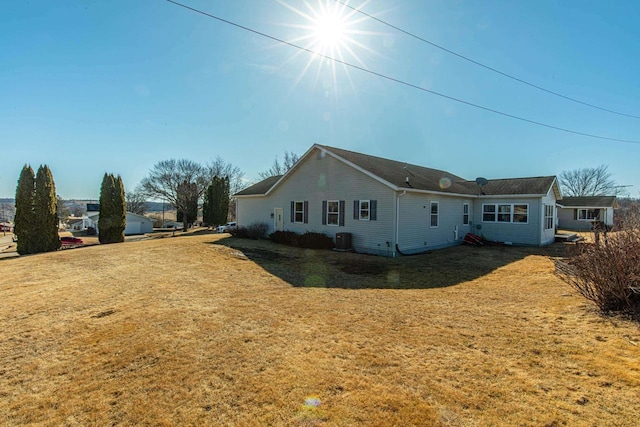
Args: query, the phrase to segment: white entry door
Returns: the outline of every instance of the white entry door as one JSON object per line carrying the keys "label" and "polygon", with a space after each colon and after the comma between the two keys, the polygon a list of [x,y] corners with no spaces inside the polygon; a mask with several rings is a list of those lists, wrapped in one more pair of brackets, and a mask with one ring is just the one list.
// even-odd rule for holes
{"label": "white entry door", "polygon": [[278,231],[283,231],[284,222],[283,215],[283,208],[275,208],[274,216],[275,226],[275,230]]}

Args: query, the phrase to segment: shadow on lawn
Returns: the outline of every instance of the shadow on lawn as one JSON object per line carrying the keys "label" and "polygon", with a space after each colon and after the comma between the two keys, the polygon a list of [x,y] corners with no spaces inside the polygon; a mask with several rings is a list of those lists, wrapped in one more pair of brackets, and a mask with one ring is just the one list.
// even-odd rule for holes
{"label": "shadow on lawn", "polygon": [[546,248],[497,246],[481,247],[458,246],[434,251],[425,254],[395,258],[390,258],[352,253],[294,248],[265,241],[258,241],[228,237],[208,243],[215,245],[220,245],[235,249],[270,273],[280,278],[295,287],[313,287],[355,289],[415,289],[438,288],[452,286],[481,277],[499,268],[522,259],[530,255],[560,256],[564,250],[562,245],[556,244]]}

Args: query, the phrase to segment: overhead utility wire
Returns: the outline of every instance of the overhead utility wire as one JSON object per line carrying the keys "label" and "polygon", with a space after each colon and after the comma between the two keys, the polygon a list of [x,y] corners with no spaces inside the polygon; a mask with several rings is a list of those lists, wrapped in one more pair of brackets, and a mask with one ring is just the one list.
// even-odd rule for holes
{"label": "overhead utility wire", "polygon": [[537,85],[524,80],[477,61],[432,42],[412,33],[367,13],[340,0],[334,0],[338,3],[382,24],[394,29],[404,34],[414,38],[462,59],[506,77],[521,83],[564,99],[573,102],[587,106],[596,109],[614,114],[637,119],[640,119],[640,116],[621,112],[602,107],[573,98]]}
{"label": "overhead utility wire", "polygon": [[411,83],[346,62],[295,44],[241,25],[217,16],[191,7],[172,0],[165,0],[168,2],[211,18],[261,36],[298,49],[341,64],[402,85],[435,95],[463,104],[500,115],[514,119],[544,127],[569,133],[593,138],[626,143],[640,144],[640,140],[627,140],[576,131],[517,116],[467,101],[421,87]]}

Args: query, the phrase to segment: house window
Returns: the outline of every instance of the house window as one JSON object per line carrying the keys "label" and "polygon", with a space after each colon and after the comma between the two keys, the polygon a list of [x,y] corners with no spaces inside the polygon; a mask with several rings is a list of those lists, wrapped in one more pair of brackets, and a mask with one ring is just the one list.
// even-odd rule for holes
{"label": "house window", "polygon": [[308,201],[291,201],[291,223],[308,223]]}
{"label": "house window", "polygon": [[377,200],[353,200],[353,219],[356,220],[374,221],[377,220]]}
{"label": "house window", "polygon": [[370,201],[368,200],[360,200],[359,203],[359,220],[369,220],[370,216]]}
{"label": "house window", "polygon": [[578,214],[577,219],[583,221],[592,221],[597,219],[599,214],[599,210],[597,209],[578,209]]}
{"label": "house window", "polygon": [[496,222],[496,205],[489,204],[485,204],[484,206],[483,204],[483,222]]}
{"label": "house window", "polygon": [[545,208],[545,230],[553,229],[554,225],[554,206],[552,205],[545,205],[544,210]]}
{"label": "house window", "polygon": [[463,225],[469,225],[469,203],[464,203],[463,206]]}
{"label": "house window", "polygon": [[438,227],[439,215],[439,202],[431,202],[430,205],[430,226],[433,227]]}
{"label": "house window", "polygon": [[332,201],[327,201],[327,214],[326,221],[327,225],[335,225],[335,226],[339,225],[339,221],[340,217],[339,212],[339,201],[336,200]]}
{"label": "house window", "polygon": [[485,204],[483,207],[483,222],[489,222],[528,223],[528,204]]}
{"label": "house window", "polygon": [[303,223],[304,221],[304,202],[300,201],[296,201],[294,205],[294,222],[297,223]]}
{"label": "house window", "polygon": [[497,221],[500,222],[511,222],[511,207],[513,206],[506,204],[502,204],[504,205],[498,205],[498,210]]}
{"label": "house window", "polygon": [[515,204],[517,205],[513,205],[513,218],[512,222],[517,223],[527,223],[528,221],[528,205],[526,204]]}

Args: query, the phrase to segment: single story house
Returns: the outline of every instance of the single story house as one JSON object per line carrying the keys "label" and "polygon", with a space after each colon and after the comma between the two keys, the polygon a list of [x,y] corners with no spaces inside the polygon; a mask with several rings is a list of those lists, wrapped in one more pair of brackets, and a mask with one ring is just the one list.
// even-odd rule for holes
{"label": "single story house", "polygon": [[86,214],[81,217],[68,217],[66,221],[67,229],[71,231],[86,231],[90,227],[96,228],[95,227],[94,221],[90,219]]}
{"label": "single story house", "polygon": [[460,244],[468,232],[480,235],[487,239],[521,245],[546,245],[554,242],[556,219],[556,202],[562,198],[555,176],[469,181],[447,172],[317,144],[311,147],[286,174],[269,178],[235,194],[237,202],[237,222],[239,226],[248,226],[255,223],[267,223],[269,233],[278,230],[286,230],[301,233],[312,231],[337,237],[340,246],[345,242],[359,252],[390,256],[415,253]]}
{"label": "single story house", "polygon": [[[130,212],[126,212],[126,223],[124,233],[126,235],[132,235],[149,233],[153,232],[153,219],[148,217]],[[93,223],[97,233],[99,233],[98,227],[99,213],[93,213],[88,215],[89,220]]]}
{"label": "single story house", "polygon": [[596,224],[601,223],[609,227],[614,226],[614,209],[618,208],[617,200],[616,196],[590,196],[588,197],[564,197],[557,203],[558,213],[558,227],[562,229],[577,231],[587,231],[593,229]]}

